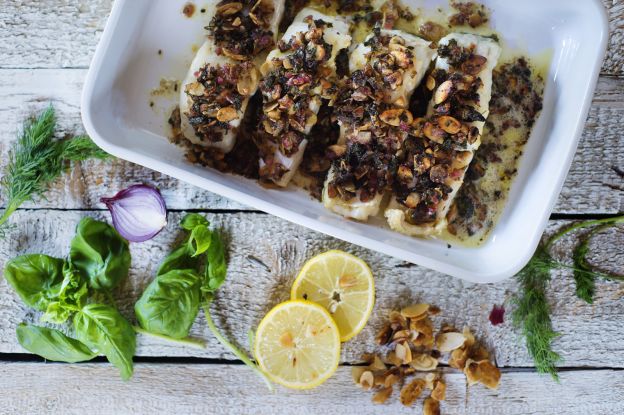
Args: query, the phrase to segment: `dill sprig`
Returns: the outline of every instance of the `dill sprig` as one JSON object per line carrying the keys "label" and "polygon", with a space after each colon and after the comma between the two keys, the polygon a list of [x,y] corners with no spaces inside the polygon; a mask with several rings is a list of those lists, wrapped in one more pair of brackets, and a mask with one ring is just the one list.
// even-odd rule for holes
{"label": "dill sprig", "polygon": [[23,203],[42,196],[49,186],[53,182],[68,168],[71,162],[81,161],[93,158],[102,159],[107,158],[108,154],[95,145],[88,137],[84,136],[58,140],[54,139],[56,120],[54,109],[50,106],[37,117],[26,121],[21,133],[9,152],[8,163],[4,174],[0,181],[6,204],[5,209],[0,217],[0,237],[8,219]]}
{"label": "dill sprig", "polygon": [[[592,302],[597,278],[624,281],[624,276],[600,271],[587,261],[591,239],[601,232],[614,226],[624,223],[624,216],[587,221],[574,224],[557,232],[544,243],[540,245],[529,263],[516,275],[519,285],[519,292],[514,299],[515,309],[512,316],[515,327],[520,330],[525,339],[528,352],[531,356],[538,372],[550,374],[554,380],[558,381],[557,364],[562,361],[561,356],[552,349],[552,342],[560,335],[553,330],[550,314],[551,310],[547,298],[547,289],[551,279],[551,271],[558,269],[565,269],[572,270],[576,284],[576,295],[588,303]],[[550,253],[552,246],[564,236],[580,229],[594,227],[588,234],[583,237],[573,251],[573,265],[565,264],[554,259]]]}

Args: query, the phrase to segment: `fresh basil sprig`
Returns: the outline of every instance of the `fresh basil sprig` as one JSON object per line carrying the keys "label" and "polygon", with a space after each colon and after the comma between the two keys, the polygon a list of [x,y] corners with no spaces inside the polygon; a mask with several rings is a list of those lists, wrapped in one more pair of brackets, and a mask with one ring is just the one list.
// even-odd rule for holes
{"label": "fresh basil sprig", "polygon": [[215,294],[225,281],[227,270],[227,265],[224,245],[219,233],[209,228],[210,222],[199,214],[188,214],[182,220],[180,226],[189,233],[185,241],[166,258],[161,265],[154,280],[150,283],[135,306],[135,312],[143,331],[154,333],[176,339],[187,337],[200,305],[204,308],[207,325],[217,339],[237,357],[264,379],[268,387],[272,390],[272,385],[266,376],[245,352],[241,350],[221,334],[213,320],[210,309]]}
{"label": "fresh basil sprig", "polygon": [[42,321],[59,324],[71,321],[74,331],[74,339],[55,329],[23,324],[17,328],[17,339],[24,349],[50,360],[68,362],[76,362],[90,360],[102,352],[120,371],[122,378],[127,379],[132,375],[133,367],[132,360],[136,345],[136,335],[131,325],[113,306],[99,302],[106,297],[102,292],[110,294],[109,290],[117,285],[127,277],[130,261],[128,243],[108,224],[85,217],[77,226],[77,234],[71,242],[71,252],[66,260],[39,254],[24,255],[9,260],[5,266],[4,276],[27,306],[43,312]]}

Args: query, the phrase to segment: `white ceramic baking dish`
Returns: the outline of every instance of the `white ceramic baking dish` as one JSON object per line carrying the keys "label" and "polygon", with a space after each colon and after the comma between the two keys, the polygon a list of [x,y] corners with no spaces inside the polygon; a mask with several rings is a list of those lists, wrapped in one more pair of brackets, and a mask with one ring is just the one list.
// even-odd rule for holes
{"label": "white ceramic baking dish", "polygon": [[[192,45],[200,45],[206,22],[199,17],[187,19],[181,13],[185,0],[116,0],[110,17],[94,57],[85,83],[82,100],[82,117],[86,129],[96,143],[111,154],[177,178],[245,204],[329,235],[467,280],[482,283],[498,281],[513,275],[527,263],[535,249],[564,182],[584,126],[606,47],[608,28],[605,11],[599,0],[483,0],[493,10],[492,25],[512,47],[520,47],[534,55],[551,49],[553,58],[548,77],[544,109],[528,143],[504,213],[487,242],[478,248],[448,247],[445,241],[410,238],[389,230],[381,223],[355,223],[332,213],[299,189],[271,190],[262,188],[253,181],[194,165],[186,161],[180,148],[168,142],[165,111],[156,111],[149,106],[150,94],[161,78],[182,79],[193,56]],[[403,0],[405,5],[430,8],[449,4],[444,0]],[[199,1],[197,14],[204,2]]]}

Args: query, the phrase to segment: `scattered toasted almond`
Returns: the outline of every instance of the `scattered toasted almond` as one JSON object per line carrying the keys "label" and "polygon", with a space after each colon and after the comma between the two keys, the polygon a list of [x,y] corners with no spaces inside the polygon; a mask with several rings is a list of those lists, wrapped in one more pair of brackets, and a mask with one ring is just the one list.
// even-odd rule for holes
{"label": "scattered toasted almond", "polygon": [[228,122],[238,118],[238,114],[237,110],[233,107],[229,106],[231,107],[226,107],[219,109],[216,116],[217,120],[221,122]]}
{"label": "scattered toasted almond", "polygon": [[438,118],[438,125],[441,129],[450,134],[455,134],[459,132],[461,128],[461,122],[454,118],[453,117],[444,115]]}
{"label": "scattered toasted almond", "polygon": [[435,79],[433,76],[429,75],[426,80],[426,88],[431,91],[434,90],[436,83]]}
{"label": "scattered toasted almond", "polygon": [[[446,399],[446,384],[436,372],[441,354],[450,352],[449,366],[465,372],[469,386],[479,382],[489,388],[496,388],[500,380],[500,371],[489,359],[489,352],[476,341],[469,328],[465,327],[461,333],[451,324],[442,324],[434,337],[434,325],[431,316],[439,314],[441,310],[436,306],[425,304],[414,304],[397,311],[391,311],[388,322],[377,336],[377,343],[392,348],[383,359],[378,355],[367,355],[362,358],[370,365],[352,369],[354,381],[365,389],[374,389],[373,403],[385,403],[391,395],[393,386],[405,380],[404,386],[399,394],[402,405],[411,406],[421,395],[425,388],[431,390],[431,395],[424,400],[424,411],[428,414],[439,414],[440,408],[439,402]],[[428,372],[424,378],[408,378],[418,372]]]}
{"label": "scattered toasted almond", "polygon": [[499,369],[486,359],[478,362],[471,359],[467,359],[464,371],[466,375],[469,386],[478,383],[480,383],[491,389],[496,389],[500,381],[501,374]]}
{"label": "scattered toasted almond", "polygon": [[438,334],[437,341],[438,350],[443,353],[452,351],[461,347],[464,343],[466,339],[461,333],[453,332]]}
{"label": "scattered toasted almond", "polygon": [[372,388],[374,384],[374,376],[372,372],[368,370],[363,372],[359,380],[359,385],[366,390]]}
{"label": "scattered toasted almond", "polygon": [[402,364],[409,364],[412,360],[412,354],[410,345],[406,342],[402,343],[397,343],[395,350],[396,355],[399,360],[400,360]]}
{"label": "scattered toasted almond", "polygon": [[410,366],[419,371],[430,371],[436,369],[438,365],[438,360],[428,354],[422,353],[413,357],[412,361],[410,362]]}
{"label": "scattered toasted almond", "polygon": [[221,15],[225,16],[234,14],[242,10],[244,8],[243,7],[242,3],[238,2],[233,2],[231,3],[227,3],[217,7],[216,12],[217,15]]}
{"label": "scattered toasted almond", "polygon": [[441,401],[445,400],[446,394],[446,385],[442,380],[438,379],[437,379],[433,381],[433,389],[431,393],[431,397],[437,401]]}
{"label": "scattered toasted almond", "polygon": [[404,317],[412,319],[420,319],[425,317],[431,305],[427,304],[419,303],[421,304],[415,304],[401,309],[401,313]]}
{"label": "scattered toasted almond", "polygon": [[447,80],[440,85],[434,94],[434,104],[438,105],[444,102],[448,99],[452,92],[453,88],[453,81]]}
{"label": "scattered toasted almond", "polygon": [[403,405],[407,406],[411,406],[420,396],[425,388],[426,384],[424,379],[417,378],[402,388],[400,395],[400,400]]}
{"label": "scattered toasted almond", "polygon": [[393,391],[393,387],[384,387],[374,394],[372,401],[376,404],[382,404],[386,402],[389,398],[391,395]]}
{"label": "scattered toasted almond", "polygon": [[431,397],[429,397],[425,399],[425,400],[423,408],[423,414],[426,415],[440,415],[440,406],[439,402]]}
{"label": "scattered toasted almond", "polygon": [[360,380],[363,374],[367,369],[367,368],[360,366],[353,366],[351,371],[353,380],[355,384],[360,384]]}
{"label": "scattered toasted almond", "polygon": [[431,123],[430,122],[426,122],[423,127],[423,133],[426,137],[435,142],[441,144],[443,143],[446,136],[446,132],[438,126]]}
{"label": "scattered toasted almond", "polygon": [[413,117],[410,111],[402,109],[389,109],[385,111],[380,115],[381,121],[392,126],[398,127],[402,123],[409,125],[413,122]]}

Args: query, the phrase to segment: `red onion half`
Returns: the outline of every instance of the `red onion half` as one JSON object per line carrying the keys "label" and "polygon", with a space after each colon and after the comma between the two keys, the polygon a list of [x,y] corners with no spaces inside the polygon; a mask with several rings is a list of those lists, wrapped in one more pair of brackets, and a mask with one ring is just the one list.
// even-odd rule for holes
{"label": "red onion half", "polygon": [[113,225],[120,235],[129,241],[134,242],[142,242],[150,239],[157,235],[167,224],[167,214],[165,202],[158,190],[152,187],[142,184],[138,184],[121,191],[111,198],[102,198],[100,199],[107,207],[111,213]]}

